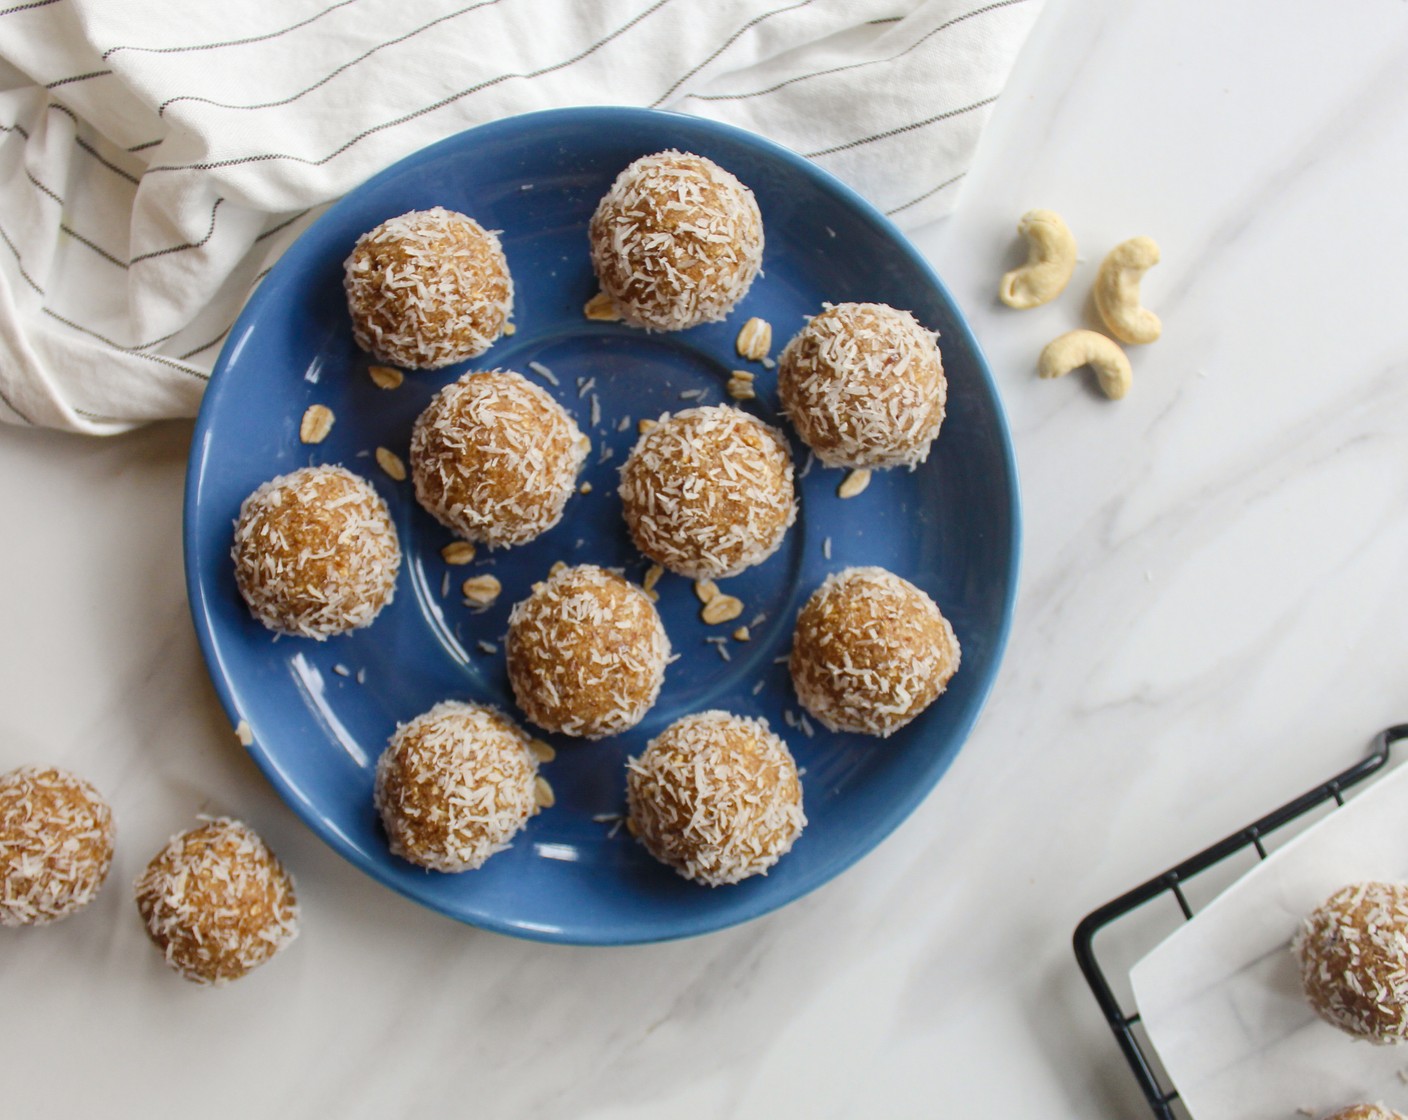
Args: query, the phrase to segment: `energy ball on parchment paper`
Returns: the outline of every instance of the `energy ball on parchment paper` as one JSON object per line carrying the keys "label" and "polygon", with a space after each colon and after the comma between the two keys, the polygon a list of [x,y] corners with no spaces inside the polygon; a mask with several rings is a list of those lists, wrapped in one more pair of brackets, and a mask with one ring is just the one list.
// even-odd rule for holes
{"label": "energy ball on parchment paper", "polygon": [[952,628],[932,599],[913,584],[880,567],[855,567],[830,575],[802,607],[795,629],[789,669],[801,704],[829,729],[887,737],[911,721],[943,692],[960,664],[960,646]]}
{"label": "energy ball on parchment paper", "polygon": [[764,239],[761,215],[752,192],[728,172],[706,158],[672,149],[638,159],[621,172],[594,212],[589,231],[592,262],[602,289],[628,323],[651,330],[679,330],[723,319],[746,294],[761,266]]}
{"label": "energy ball on parchment paper", "polygon": [[1345,1107],[1325,1116],[1322,1120],[1408,1120],[1403,1114],[1380,1103],[1362,1103]]}
{"label": "energy ball on parchment paper", "polygon": [[0,775],[0,926],[40,925],[61,919],[83,908],[93,899],[107,875],[113,855],[114,829],[111,808],[89,783],[66,771],[53,767],[24,766]]}
{"label": "energy ball on parchment paper", "polygon": [[496,370],[469,373],[440,390],[415,422],[409,451],[417,499],[439,522],[461,537],[495,547],[524,544],[558,524],[591,444],[560,404],[542,389],[514,371]]}
{"label": "energy ball on parchment paper", "polygon": [[449,873],[477,869],[491,856],[508,847],[511,839],[538,809],[535,792],[537,764],[528,735],[502,712],[484,705],[445,700],[405,724],[399,725],[377,764],[373,797],[394,854],[423,868]]}
{"label": "energy ball on parchment paper", "polygon": [[621,732],[637,725],[657,699],[671,655],[671,646],[655,606],[644,592],[618,574],[590,564],[563,568],[533,587],[531,595],[512,609],[507,637],[507,670],[517,703],[531,722],[549,731],[595,739]]}
{"label": "energy ball on parchment paper", "polygon": [[856,468],[911,467],[924,462],[944,420],[947,386],[935,334],[921,326],[911,313],[880,304],[846,303],[826,306],[785,347],[778,360],[778,388],[781,405],[802,439],[826,466]]}
{"label": "energy ball on parchment paper", "polygon": [[221,985],[240,978],[268,960],[298,935],[299,909],[292,878],[258,835],[244,823],[219,817],[172,838],[135,883],[136,902],[151,939],[164,954],[167,963],[185,978],[201,984]]}
{"label": "energy ball on parchment paper", "polygon": [[675,869],[683,877],[714,887],[764,873],[789,851],[807,823],[802,802],[802,790],[794,760],[785,742],[770,731],[767,722],[713,710],[682,717],[649,743],[644,754],[627,762],[628,823],[631,831],[655,858]]}
{"label": "energy ball on parchment paper", "polygon": [[797,512],[790,447],[781,432],[749,414],[730,406],[704,406],[661,417],[659,422],[638,439],[622,469],[620,491],[625,519],[637,549],[666,568],[696,580],[730,577],[769,558],[780,545]]}
{"label": "energy ball on parchment paper", "polygon": [[498,237],[465,215],[439,207],[394,216],[360,237],[345,263],[344,282],[356,343],[381,361],[408,368],[438,368],[481,355],[501,335],[512,310],[513,285]]}
{"label": "energy ball on parchment paper", "polygon": [[367,480],[339,466],[305,467],[265,482],[243,501],[236,525],[232,553],[237,584],[253,615],[270,630],[319,640],[370,625],[382,608],[392,601],[401,560],[398,538],[384,501]]}
{"label": "energy ball on parchment paper", "polygon": [[1408,1037],[1408,884],[1368,881],[1342,887],[1306,917],[1291,945],[1300,967],[1303,989],[1313,1009],[1325,1020],[1349,1034],[1378,1044],[1401,1043]]}

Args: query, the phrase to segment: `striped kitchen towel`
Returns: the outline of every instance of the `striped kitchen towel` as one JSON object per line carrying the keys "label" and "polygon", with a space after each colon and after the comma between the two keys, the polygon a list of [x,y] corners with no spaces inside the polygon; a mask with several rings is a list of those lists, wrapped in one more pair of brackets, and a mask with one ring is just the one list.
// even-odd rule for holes
{"label": "striped kitchen towel", "polygon": [[0,420],[96,433],[116,432],[151,419],[194,414],[219,346],[250,290],[326,203],[403,155],[465,128],[509,114],[558,106],[611,103],[670,108],[726,121],[774,138],[843,178],[906,226],[918,226],[950,210],[984,123],[1042,0],[419,0],[239,0],[233,3],[173,3],[167,0],[29,0],[0,10]]}

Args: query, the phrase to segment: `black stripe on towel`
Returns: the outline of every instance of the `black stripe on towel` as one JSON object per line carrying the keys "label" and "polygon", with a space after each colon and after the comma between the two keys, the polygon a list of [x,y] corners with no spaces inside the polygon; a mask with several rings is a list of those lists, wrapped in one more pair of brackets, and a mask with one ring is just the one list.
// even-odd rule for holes
{"label": "black stripe on towel", "polygon": [[[918,48],[934,36],[971,18],[1018,4],[1029,2],[1029,0],[1000,0],[958,16],[932,29],[903,50],[888,57],[847,64],[797,76],[762,89],[745,93],[702,95],[694,94],[686,95],[691,99],[710,102],[742,100],[765,95],[802,81],[849,71],[877,64],[885,64],[895,61]],[[875,22],[894,22],[890,21],[870,21]]]}
{"label": "black stripe on towel", "polygon": [[209,242],[214,233],[216,226],[216,216],[219,208],[225,200],[223,196],[216,199],[211,210],[207,232],[199,241],[183,243],[132,257],[130,263],[134,265],[143,261],[203,246]]}
{"label": "black stripe on towel", "polygon": [[34,421],[16,406],[6,393],[0,388],[0,403],[3,403],[11,412],[28,426],[35,426]]}
{"label": "black stripe on towel", "polygon": [[396,38],[379,43],[358,56],[341,65],[313,84],[288,97],[268,102],[245,105],[226,103],[194,95],[179,95],[168,99],[158,106],[158,115],[163,115],[169,106],[178,102],[189,101],[220,108],[236,110],[256,110],[287,105],[315,90],[385,48],[399,44],[427,30],[447,21],[482,8],[497,5],[502,0],[482,0],[476,3],[446,14],[420,26]]}
{"label": "black stripe on towel", "polygon": [[814,0],[801,0],[801,2],[775,9],[757,16],[742,26],[710,55],[676,81],[658,98],[651,104],[650,108],[657,108],[667,100],[678,88],[716,59],[745,33],[752,28],[775,15],[808,6]]}
{"label": "black stripe on towel", "polygon": [[255,239],[256,244],[274,236],[310,213],[312,208],[307,208],[293,215],[282,222],[258,235]]}
{"label": "black stripe on towel", "polygon": [[[270,33],[246,38],[205,44],[171,47],[124,46],[114,46],[103,52],[102,57],[104,61],[119,51],[132,51],[163,54],[203,51],[267,41],[274,39],[312,23],[336,10],[355,2],[357,0],[339,0],[341,1],[300,22]],[[44,0],[44,2],[54,2],[54,0]]]}
{"label": "black stripe on towel", "polygon": [[[232,319],[229,325],[214,338],[203,344],[178,356],[182,360],[187,360],[204,351],[222,342],[229,335],[236,321]],[[251,292],[272,270],[272,266],[267,266],[250,281],[249,288]]]}
{"label": "black stripe on towel", "polygon": [[101,164],[117,175],[134,185],[138,185],[139,179],[108,160],[92,145],[80,136],[75,136],[75,143]]}
{"label": "black stripe on towel", "polygon": [[[209,380],[209,375],[200,370],[168,357],[126,347],[116,347],[123,352],[149,361],[167,366],[203,382]],[[41,310],[51,318],[71,328],[90,335],[94,333],[47,307]]]}
{"label": "black stripe on towel", "polygon": [[915,122],[814,152],[806,153],[806,158],[814,159],[844,151],[925,127],[938,122],[956,117],[992,104],[997,100],[997,94],[980,101]]}
{"label": "black stripe on towel", "polygon": [[58,0],[32,0],[32,2],[15,5],[4,9],[0,9],[0,17],[9,15],[28,10],[43,7],[60,1]]}
{"label": "black stripe on towel", "polygon": [[967,172],[964,171],[948,179],[931,189],[907,202],[886,211],[886,216],[892,216],[931,197],[951,185],[964,178]]}
{"label": "black stripe on towel", "polygon": [[287,153],[269,153],[201,163],[177,165],[160,165],[147,169],[147,174],[180,171],[200,171],[274,160],[289,160],[309,166],[322,166],[368,137],[426,115],[474,93],[512,79],[531,79],[567,68],[581,61],[624,34],[673,0],[655,0],[648,7],[606,36],[576,54],[551,65],[526,73],[506,73],[464,89],[414,111],[372,127],[352,137],[331,152],[319,158],[310,158]]}
{"label": "black stripe on towel", "polygon": [[[105,158],[97,149],[80,135],[75,134],[74,140],[77,145],[101,164],[117,175],[134,185],[138,184],[138,178]],[[45,108],[60,112],[67,116],[77,125],[81,124],[76,114],[66,106],[52,100]]]}
{"label": "black stripe on towel", "polygon": [[44,89],[51,90],[66,85],[98,77],[110,75],[112,73],[111,69],[101,69],[67,77],[45,84]]}
{"label": "black stripe on towel", "polygon": [[32,289],[41,296],[46,295],[44,290],[25,270],[23,261],[18,249],[5,230],[0,226],[0,237],[5,243],[15,258],[19,274]]}
{"label": "black stripe on towel", "polygon": [[[122,260],[76,231],[66,223],[60,222],[60,229],[88,248],[107,260],[125,270],[129,267],[127,262]],[[64,207],[64,199],[36,177],[26,167],[25,172],[26,177],[34,187],[61,207]]]}
{"label": "black stripe on towel", "polygon": [[117,350],[126,352],[137,353],[158,345],[172,338],[184,328],[179,329],[150,342],[133,346],[126,346],[90,328],[55,315],[64,324],[101,342]]}
{"label": "black stripe on towel", "polygon": [[74,406],[73,412],[93,422],[101,424],[114,425],[128,424],[134,422],[130,419],[116,418],[96,413]]}
{"label": "black stripe on towel", "polygon": [[64,199],[46,185],[39,180],[26,168],[25,173],[28,180],[42,193],[53,200],[62,207],[64,203]]}
{"label": "black stripe on towel", "polygon": [[117,257],[86,237],[72,229],[67,223],[61,223],[59,229],[101,257],[124,270],[129,269],[129,263]]}
{"label": "black stripe on towel", "polygon": [[[33,290],[42,296],[44,291],[25,271],[22,259],[17,248],[4,229],[0,227],[0,236],[13,254],[20,274]],[[0,389],[0,401],[27,425],[34,426],[35,422],[28,415],[18,408],[10,398]]]}
{"label": "black stripe on towel", "polygon": [[231,321],[215,338],[177,356],[182,360],[188,360],[198,354],[222,342],[228,336],[235,322]]}

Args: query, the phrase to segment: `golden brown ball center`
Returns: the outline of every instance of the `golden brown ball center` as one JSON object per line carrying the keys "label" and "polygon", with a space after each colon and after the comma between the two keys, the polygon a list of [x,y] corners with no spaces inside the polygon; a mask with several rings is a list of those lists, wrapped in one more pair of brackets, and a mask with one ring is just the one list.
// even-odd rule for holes
{"label": "golden brown ball center", "polygon": [[887,736],[914,719],[944,691],[960,663],[960,648],[953,630],[936,605],[921,589],[882,568],[852,568],[828,577],[803,607],[796,625],[789,669],[801,704],[831,730]]}
{"label": "golden brown ball center", "polygon": [[637,549],[673,572],[697,579],[730,577],[769,558],[779,547],[797,512],[790,448],[781,432],[737,408],[707,405],[665,417],[638,440],[622,470],[620,492],[625,520]]}
{"label": "golden brown ball center", "polygon": [[0,926],[43,924],[63,918],[85,907],[98,892],[111,866],[114,840],[112,809],[89,783],[60,768],[27,766],[0,775]]}
{"label": "golden brown ball center", "polygon": [[293,881],[276,857],[248,826],[222,817],[177,836],[153,859],[136,885],[136,901],[152,941],[164,952],[167,963],[185,977],[198,983],[221,984],[240,978],[268,960],[298,934],[299,911]]}
{"label": "golden brown ball center", "polygon": [[549,731],[590,738],[619,733],[637,724],[658,698],[671,647],[656,608],[643,591],[618,574],[591,564],[560,570],[535,586],[531,595],[515,607],[510,617],[507,652],[509,678],[519,706],[533,723]]}
{"label": "golden brown ball center", "polygon": [[410,451],[416,498],[437,520],[461,537],[499,547],[527,543],[558,523],[573,492],[589,444],[573,420],[551,396],[516,372],[498,370],[469,373],[438,392],[417,420],[412,433]]}

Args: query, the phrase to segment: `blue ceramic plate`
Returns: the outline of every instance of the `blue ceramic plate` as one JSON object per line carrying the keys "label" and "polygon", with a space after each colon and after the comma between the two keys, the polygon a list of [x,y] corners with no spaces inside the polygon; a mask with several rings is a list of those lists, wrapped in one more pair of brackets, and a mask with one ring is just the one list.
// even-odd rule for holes
{"label": "blue ceramic plate", "polygon": [[[405,159],[347,195],[298,239],[254,293],[221,353],[197,423],[186,489],[185,544],[190,603],[208,666],[232,722],[249,724],[252,754],[283,797],[326,841],[370,875],[419,902],[472,925],[529,938],[580,944],[622,944],[696,935],[757,917],[820,886],[872,849],[912,811],[953,760],[977,716],[998,668],[1014,601],[1019,537],[1016,474],[1004,418],[979,348],[939,279],[893,226],[850,190],[789,151],[743,131],[687,116],[639,110],[594,108],[546,112],[500,121],[457,135]],[[659,583],[661,613],[679,659],[669,670],[659,703],[632,733],[594,744],[553,737],[559,757],[544,769],[558,800],[483,869],[453,876],[426,872],[390,856],[372,804],[373,767],[393,728],[445,698],[478,699],[514,710],[502,652],[508,611],[557,560],[618,566],[638,580],[647,565],[629,544],[616,497],[617,473],[636,437],[636,420],[703,401],[721,403],[730,369],[747,366],[758,373],[755,412],[780,426],[772,372],[735,356],[739,325],[757,315],[774,325],[774,353],[826,301],[878,301],[909,309],[939,334],[949,385],[948,418],[927,464],[914,472],[879,472],[863,495],[843,502],[835,494],[843,472],[805,466],[807,450],[794,442],[802,512],[778,554],[726,584],[745,604],[752,640],[706,643],[736,626],[705,627],[689,582],[669,574]],[[408,374],[402,388],[382,391],[367,376],[371,360],[354,346],[341,282],[342,264],[357,236],[386,218],[437,204],[469,214],[501,235],[516,286],[515,330],[474,363],[478,368],[546,366],[561,383],[551,390],[594,441],[584,478],[593,490],[570,500],[563,523],[531,544],[450,569],[439,553],[451,538],[371,456],[382,445],[406,458],[411,424],[435,391],[468,367]],[[585,320],[581,308],[596,290],[587,250],[587,220],[617,173],[636,157],[672,146],[711,157],[756,191],[766,227],[765,274],[726,322],[671,335]],[[624,810],[624,762],[676,717],[713,706],[768,718],[803,766],[807,831],[769,875],[718,890],[693,885],[660,866],[608,818]],[[228,551],[240,501],[264,480],[310,463],[338,462],[369,478],[388,501],[406,555],[394,602],[368,629],[322,643],[273,635],[251,618],[236,590]],[[882,564],[918,584],[938,601],[962,641],[962,666],[945,696],[888,742],[788,726],[799,713],[783,658],[799,606],[827,573],[854,564]],[[476,616],[461,603],[459,583],[474,573],[495,573],[505,589],[495,608]],[[337,421],[325,443],[305,447],[297,437],[301,414],[313,402],[330,406]]]}

